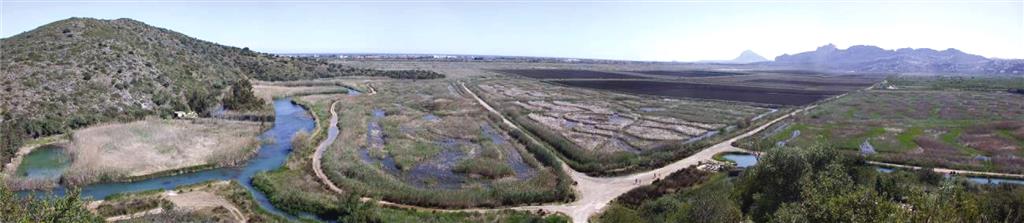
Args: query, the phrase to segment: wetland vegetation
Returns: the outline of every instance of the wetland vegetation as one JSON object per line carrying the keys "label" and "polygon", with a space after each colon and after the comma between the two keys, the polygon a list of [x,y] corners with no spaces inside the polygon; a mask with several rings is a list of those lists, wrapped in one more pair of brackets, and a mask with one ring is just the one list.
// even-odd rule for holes
{"label": "wetland vegetation", "polygon": [[714,142],[764,119],[754,120],[760,115],[774,115],[776,110],[744,104],[684,99],[656,98],[565,87],[540,82],[517,79],[497,79],[479,82],[475,87],[485,100],[496,105],[499,110],[525,129],[551,145],[574,170],[601,175],[618,175],[662,166],[668,162],[684,157]]}
{"label": "wetland vegetation", "polygon": [[1020,158],[1024,153],[1024,96],[1006,92],[1007,89],[1024,86],[1019,78],[967,76],[924,76],[907,75],[890,78],[878,88],[854,93],[823,105],[790,121],[777,124],[764,133],[753,137],[740,145],[765,148],[769,145],[807,146],[817,144],[826,144],[847,153],[863,155],[872,160],[927,166],[1014,173],[1023,173],[1024,163]]}
{"label": "wetland vegetation", "polygon": [[425,206],[448,207],[489,207],[531,203],[541,203],[566,200],[571,194],[568,188],[556,186],[567,180],[554,169],[541,162],[522,144],[492,122],[484,110],[452,83],[439,81],[428,82],[424,81],[414,82],[393,81],[380,84],[374,97],[360,97],[344,101],[339,105],[341,132],[338,140],[345,143],[337,143],[324,155],[324,169],[333,182],[347,190],[385,200]]}

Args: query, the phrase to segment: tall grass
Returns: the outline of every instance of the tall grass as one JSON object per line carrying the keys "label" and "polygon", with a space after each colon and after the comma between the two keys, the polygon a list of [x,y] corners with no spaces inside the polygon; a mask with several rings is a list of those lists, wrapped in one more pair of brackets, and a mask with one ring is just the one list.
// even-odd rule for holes
{"label": "tall grass", "polygon": [[74,184],[83,184],[106,181],[130,181],[145,178],[198,170],[221,166],[235,165],[243,162],[255,154],[260,142],[255,138],[261,128],[256,123],[218,120],[198,120],[194,121],[149,119],[142,121],[119,124],[104,124],[76,131],[73,135],[72,144],[69,148],[73,162],[65,174],[65,180]]}

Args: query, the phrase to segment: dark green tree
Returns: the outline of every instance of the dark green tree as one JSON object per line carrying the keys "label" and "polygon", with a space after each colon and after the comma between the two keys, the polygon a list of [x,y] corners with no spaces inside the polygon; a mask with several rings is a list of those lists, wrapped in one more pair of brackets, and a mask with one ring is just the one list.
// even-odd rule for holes
{"label": "dark green tree", "polygon": [[75,222],[103,222],[103,219],[88,211],[85,207],[85,202],[79,198],[79,190],[75,189],[68,191],[67,195],[62,197],[54,196],[48,196],[41,198],[37,198],[33,196],[19,196],[15,193],[7,188],[4,184],[0,183],[0,222],[37,222],[52,223]]}
{"label": "dark green tree", "polygon": [[245,79],[242,79],[232,84],[230,94],[226,95],[223,100],[223,104],[226,109],[240,111],[255,110],[260,108],[264,104],[263,100],[255,96],[252,90],[252,86],[249,80]]}

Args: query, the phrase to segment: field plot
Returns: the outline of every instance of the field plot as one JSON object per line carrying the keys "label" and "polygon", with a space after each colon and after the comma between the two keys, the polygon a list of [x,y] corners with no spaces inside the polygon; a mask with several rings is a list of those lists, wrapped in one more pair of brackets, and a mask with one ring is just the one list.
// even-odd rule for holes
{"label": "field plot", "polygon": [[795,74],[775,72],[745,71],[685,70],[643,70],[618,73],[635,73],[645,75],[651,79],[610,79],[582,78],[575,79],[565,78],[546,81],[569,86],[647,95],[719,100],[780,105],[806,105],[822,99],[847,92],[866,88],[880,82],[885,76],[879,75],[800,73]]}
{"label": "field plot", "polygon": [[536,159],[530,150],[497,125],[493,123],[486,112],[453,83],[438,81],[394,81],[375,85],[379,94],[363,97],[354,97],[340,103],[338,109],[341,131],[335,144],[326,152],[323,165],[326,174],[344,190],[406,204],[446,207],[498,206],[515,204],[560,201],[572,196],[567,177],[560,171]]}
{"label": "field plot", "polygon": [[757,140],[746,142],[748,146],[759,148],[774,146],[806,146],[822,143],[876,160],[930,166],[1021,173],[1024,169],[1024,96],[998,91],[970,91],[952,88],[941,90],[874,90],[855,93],[823,105],[806,115],[800,116],[791,122],[781,123],[769,128],[766,133],[752,138]]}
{"label": "field plot", "polygon": [[679,82],[627,80],[592,81],[571,81],[563,80],[553,82],[569,86],[616,91],[620,92],[672,97],[683,97],[747,102],[770,104],[791,105],[805,105],[843,92],[839,91],[823,91],[769,88],[743,86],[689,83]]}
{"label": "field plot", "polygon": [[253,85],[255,95],[269,102],[273,101],[273,99],[277,98],[302,95],[325,94],[344,94],[348,93],[348,89],[342,86],[287,86],[265,85]]}
{"label": "field plot", "polygon": [[258,146],[256,138],[261,128],[259,123],[208,119],[201,119],[192,121],[150,119],[131,123],[101,125],[75,131],[71,143],[68,147],[72,161],[65,175],[66,180],[78,183],[90,183],[105,179],[126,179],[160,173],[166,171],[203,166],[231,165],[246,160]]}
{"label": "field plot", "polygon": [[497,72],[518,75],[538,79],[644,79],[647,77],[602,71],[582,70],[560,69],[504,69],[500,70],[494,70]]}
{"label": "field plot", "polygon": [[607,174],[623,173],[657,166],[673,157],[684,155],[694,149],[699,148],[711,138],[745,123],[749,123],[754,117],[771,112],[771,109],[739,104],[673,99],[659,99],[574,88],[562,87],[535,81],[506,79],[480,82],[475,86],[484,98],[517,122],[553,145],[572,162],[574,169],[590,173]]}
{"label": "field plot", "polygon": [[725,76],[742,75],[746,75],[750,73],[737,72],[721,71],[697,70],[683,70],[679,71],[671,70],[647,70],[645,71],[636,71],[636,73],[665,76],[678,77],[712,77]]}

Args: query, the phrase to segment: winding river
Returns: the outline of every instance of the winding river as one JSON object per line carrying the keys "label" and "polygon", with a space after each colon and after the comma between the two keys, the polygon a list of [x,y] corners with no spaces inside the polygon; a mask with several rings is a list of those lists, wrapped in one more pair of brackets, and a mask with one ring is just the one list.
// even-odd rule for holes
{"label": "winding river", "polygon": [[[113,194],[151,190],[170,190],[178,186],[194,184],[214,180],[236,180],[251,193],[259,205],[268,212],[294,220],[295,217],[284,212],[271,204],[265,194],[253,187],[252,182],[253,176],[259,172],[273,170],[282,166],[292,150],[290,141],[293,135],[301,130],[309,132],[316,126],[313,119],[305,109],[292,103],[290,98],[274,100],[275,119],[273,127],[259,136],[262,143],[256,156],[241,166],[219,168],[184,174],[152,178],[135,182],[115,183],[103,183],[88,185],[81,189],[81,196],[94,199],[103,199]],[[20,194],[27,195],[39,195],[51,191],[21,191]],[[51,190],[54,195],[62,195],[67,191],[63,186]]]}

